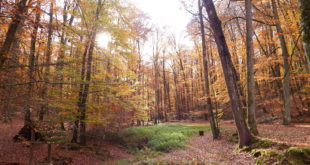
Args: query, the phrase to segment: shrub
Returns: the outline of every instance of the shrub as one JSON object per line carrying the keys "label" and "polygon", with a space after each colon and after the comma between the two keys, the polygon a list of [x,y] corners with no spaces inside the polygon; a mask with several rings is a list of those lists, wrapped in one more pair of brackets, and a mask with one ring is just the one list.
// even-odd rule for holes
{"label": "shrub", "polygon": [[209,127],[203,126],[189,126],[178,124],[162,124],[153,126],[145,127],[132,127],[124,130],[120,133],[120,137],[123,139],[125,146],[134,151],[138,149],[140,150],[147,147],[155,151],[168,152],[172,150],[180,148],[184,146],[184,144],[189,137],[194,135],[198,135],[198,132],[202,130],[205,131],[210,130]]}
{"label": "shrub", "polygon": [[124,143],[123,139],[119,136],[120,135],[114,132],[110,132],[108,131],[106,132],[105,133],[104,140],[109,142],[113,142],[121,144],[125,144]]}
{"label": "shrub", "polygon": [[183,147],[186,138],[183,134],[178,132],[179,133],[163,133],[156,135],[149,141],[148,146],[149,147],[154,150],[159,151],[166,152]]}

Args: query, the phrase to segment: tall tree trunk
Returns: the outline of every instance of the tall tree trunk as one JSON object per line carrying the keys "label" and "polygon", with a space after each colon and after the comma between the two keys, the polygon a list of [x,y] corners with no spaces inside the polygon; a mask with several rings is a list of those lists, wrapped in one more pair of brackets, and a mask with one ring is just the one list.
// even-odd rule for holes
{"label": "tall tree trunk", "polygon": [[185,72],[184,63],[182,59],[181,54],[180,52],[177,53],[178,55],[180,66],[182,73],[184,84],[184,101],[185,109],[185,113],[189,113],[190,109],[188,108],[190,107],[189,104],[189,100],[190,96],[189,95],[189,90],[188,92],[189,88],[187,82],[186,74]]}
{"label": "tall tree trunk", "polygon": [[[67,46],[67,41],[68,39],[66,35],[66,29],[71,27],[75,17],[74,14],[74,13],[78,6],[78,4],[75,4],[75,6],[73,9],[70,19],[68,20],[68,11],[70,7],[70,4],[68,4],[68,1],[65,1],[63,9],[63,21],[62,30],[60,38],[60,48],[59,53],[57,59],[56,72],[57,70],[58,74],[56,77],[57,81],[60,82],[57,86],[59,90],[60,99],[63,99],[63,86],[64,76],[62,72],[62,71],[64,67],[64,62],[65,54]],[[62,129],[65,129],[62,116],[60,116],[60,124]],[[73,128],[74,131],[76,127],[76,123],[74,122],[75,123]],[[60,107],[57,111],[61,111]]]}
{"label": "tall tree trunk", "polygon": [[21,23],[23,19],[23,16],[27,13],[28,9],[28,4],[29,4],[31,0],[21,0],[17,5],[18,8],[14,16],[13,20],[8,29],[5,40],[0,50],[0,69],[2,68],[5,62],[8,58],[8,54],[12,46],[13,40],[14,42],[16,32]]}
{"label": "tall tree trunk", "polygon": [[[40,18],[40,14],[38,13],[36,13],[35,20],[35,22],[31,36],[30,52],[28,62],[29,68],[28,73],[28,77],[30,82],[35,80],[35,76],[34,72],[35,66],[34,68],[35,60],[36,47],[37,35],[39,26]],[[28,85],[27,96],[25,101],[24,123],[25,125],[31,122],[31,110],[30,103],[32,102],[33,94],[33,83],[29,83]],[[40,8],[40,3],[38,3],[37,8]]]}
{"label": "tall tree trunk", "polygon": [[214,33],[215,41],[217,45],[221,61],[225,79],[232,108],[233,114],[237,128],[239,136],[239,147],[247,145],[251,142],[252,137],[248,128],[246,122],[244,118],[244,113],[241,106],[241,102],[238,91],[238,87],[236,77],[234,70],[235,70],[231,60],[231,56],[228,48],[221,25],[221,22],[218,17],[216,11],[214,4],[212,0],[204,0],[204,5],[208,14],[210,25]]}
{"label": "tall tree trunk", "polygon": [[300,1],[301,15],[301,20],[303,35],[303,46],[305,50],[305,55],[307,63],[307,67],[309,68],[305,69],[310,73],[310,15],[309,17],[310,9],[310,1],[308,0],[298,0]]}
{"label": "tall tree trunk", "polygon": [[[22,35],[18,35],[23,33],[24,29],[22,28],[24,20],[21,20],[21,25],[17,28],[16,35],[20,37],[15,37],[14,42],[13,40],[11,51],[10,49],[11,54],[11,58],[8,62],[8,66],[15,66],[20,62],[18,62],[20,57],[18,56],[22,54],[21,50],[21,46],[20,41]],[[3,88],[7,94],[5,98],[3,98],[3,100],[7,100],[7,102],[8,103],[4,104],[4,112],[5,110],[4,116],[4,120],[8,122],[11,120],[11,112],[13,109],[14,95],[15,95],[19,92],[17,89],[17,87],[12,86],[8,86]],[[8,83],[16,82],[19,75],[17,70],[13,70],[13,73],[12,71],[8,72],[7,71],[5,75],[3,75],[5,79],[7,82]]]}
{"label": "tall tree trunk", "polygon": [[284,105],[283,124],[286,125],[290,124],[291,120],[291,103],[290,94],[291,96],[290,81],[289,63],[288,61],[289,55],[283,31],[281,26],[277,9],[277,5],[275,1],[276,0],[271,0],[274,17],[276,21],[276,26],[277,32],[279,35],[280,47],[281,45],[283,60],[284,75],[283,84],[283,93]]}
{"label": "tall tree trunk", "polygon": [[82,97],[84,89],[85,74],[86,70],[86,59],[90,44],[89,43],[89,39],[86,43],[86,45],[85,48],[82,59],[81,74],[81,82],[79,87],[78,108],[78,114],[76,118],[73,123],[72,137],[71,142],[73,143],[77,143],[78,137],[78,132],[80,120],[80,105],[82,101]]}
{"label": "tall tree trunk", "polygon": [[163,82],[164,98],[164,103],[163,101],[164,105],[164,116],[166,123],[168,120],[167,112],[168,106],[168,96],[169,98],[167,91],[167,84],[166,80],[167,81],[166,77],[165,68],[165,57],[163,57],[163,63],[162,61],[163,69]]}
{"label": "tall tree trunk", "polygon": [[169,112],[173,109],[172,108],[170,97],[170,90],[169,75],[169,71],[167,74],[166,83],[166,87],[167,101],[168,107],[167,112]]}
{"label": "tall tree trunk", "polygon": [[254,31],[253,27],[252,4],[252,0],[245,0],[246,18],[246,33],[247,31],[246,38],[246,44],[247,64],[247,113],[248,125],[251,133],[255,134],[253,135],[258,135],[258,132],[256,122],[256,116],[255,107],[256,109],[255,100],[255,91],[254,70],[254,54],[253,39]]}
{"label": "tall tree trunk", "polygon": [[44,115],[48,109],[48,100],[45,100],[47,92],[48,92],[48,85],[50,73],[50,68],[49,64],[51,63],[51,59],[52,47],[51,47],[53,31],[53,11],[54,1],[52,0],[50,3],[50,11],[49,16],[50,16],[48,28],[48,37],[46,49],[45,62],[47,64],[46,69],[44,75],[44,84],[41,93],[41,97],[44,102],[41,107],[41,109],[39,115],[39,120],[43,121]]}
{"label": "tall tree trunk", "polygon": [[[96,23],[95,24],[93,28],[90,37],[90,44],[89,48],[87,61],[86,66],[87,67],[86,74],[86,81],[80,100],[79,98],[80,102],[79,101],[78,105],[80,112],[80,144],[82,145],[86,145],[86,108],[87,100],[89,92],[90,81],[91,79],[92,69],[93,53],[95,45],[95,41],[97,33],[97,28],[98,24]],[[96,22],[99,20],[100,12],[102,7],[102,3],[101,0],[98,0],[97,4],[96,15],[95,13]]]}
{"label": "tall tree trunk", "polygon": [[86,107],[89,90],[89,84],[91,79],[92,65],[93,51],[95,42],[96,34],[96,30],[94,31],[91,37],[91,41],[86,65],[87,69],[86,74],[86,80],[82,93],[80,101],[81,99],[81,101],[78,106],[79,106],[80,116],[80,143],[81,145],[85,145],[86,143]]}
{"label": "tall tree trunk", "polygon": [[[242,105],[242,109],[245,109],[247,104],[246,103],[246,99],[243,92],[243,86],[241,82],[240,83],[241,75],[241,74],[245,69],[243,63],[244,60],[241,56],[242,60],[238,60],[239,56],[235,53],[236,54],[235,61],[239,66],[238,71],[236,70],[235,66],[233,72],[235,72],[236,79],[238,83],[237,82],[238,87],[238,91],[241,98],[240,97]],[[241,27],[241,25],[239,19],[236,20],[236,25],[239,33],[241,37],[244,44],[246,43],[244,35],[243,30]],[[233,42],[236,42],[236,36],[235,36],[232,28],[231,26],[232,39],[233,37],[235,41]],[[236,44],[234,44],[235,50],[237,50]],[[240,74],[238,74],[238,72],[239,71]]]}
{"label": "tall tree trunk", "polygon": [[155,80],[155,86],[154,90],[155,94],[155,117],[154,115],[155,122],[153,123],[157,124],[160,114],[160,94],[159,83],[159,79],[158,81],[160,74],[159,76],[158,61],[158,55],[154,62],[154,66]]}
{"label": "tall tree trunk", "polygon": [[[268,37],[270,40],[268,46],[269,56],[275,56],[273,57],[277,58],[277,50],[275,45],[274,38],[273,30],[271,26],[269,26],[268,29]],[[283,91],[281,81],[279,79],[275,79],[277,80],[274,80],[273,84],[276,91],[275,91],[280,99],[283,99]],[[273,77],[280,78],[281,76],[280,69],[280,65],[281,64],[277,63],[273,65],[275,66],[270,66]]]}
{"label": "tall tree trunk", "polygon": [[219,137],[219,130],[217,127],[217,125],[214,118],[213,109],[211,99],[210,89],[209,84],[209,76],[208,65],[207,56],[206,43],[205,36],[204,23],[203,19],[202,10],[203,6],[201,5],[201,1],[199,0],[198,3],[199,12],[200,26],[201,35],[202,43],[202,57],[204,70],[205,86],[205,90],[207,98],[207,106],[209,114],[210,122],[213,138],[216,139]]}
{"label": "tall tree trunk", "polygon": [[175,101],[176,115],[178,120],[180,120],[182,117],[180,106],[180,99],[178,87],[177,81],[178,77],[177,79],[177,74],[174,68],[173,69],[173,74],[175,90]]}
{"label": "tall tree trunk", "polygon": [[[210,83],[211,89],[214,96],[215,108],[215,122],[218,129],[219,129],[218,123],[219,124],[217,120],[218,116],[219,112],[218,114],[218,110],[219,104],[218,106],[217,96],[218,98],[216,90],[214,88],[214,83],[216,80],[217,78],[215,73],[214,75],[214,71],[209,73]],[[210,50],[209,51],[209,52],[207,51],[207,55],[208,57],[207,56],[209,63],[207,63],[212,65],[210,66],[215,66],[215,62],[212,51],[212,46],[210,41],[209,48],[207,46],[207,50]],[[213,80],[212,78],[213,76]]]}

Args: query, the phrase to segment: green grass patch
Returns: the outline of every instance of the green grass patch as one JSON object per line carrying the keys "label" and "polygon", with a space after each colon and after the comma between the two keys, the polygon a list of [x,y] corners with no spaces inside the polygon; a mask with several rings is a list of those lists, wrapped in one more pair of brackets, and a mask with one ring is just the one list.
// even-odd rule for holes
{"label": "green grass patch", "polygon": [[121,139],[122,137],[123,144],[127,147],[132,151],[142,150],[146,147],[154,151],[167,152],[177,149],[182,148],[189,137],[194,135],[198,135],[198,131],[208,131],[211,129],[207,126],[191,126],[179,124],[162,124],[158,125],[144,127],[133,127],[123,130],[120,134]]}
{"label": "green grass patch", "polygon": [[153,136],[151,140],[148,142],[147,146],[156,151],[161,151],[168,152],[174,149],[176,149],[181,148],[183,143],[186,139],[186,136],[183,135],[183,133],[178,132],[176,133],[164,133]]}

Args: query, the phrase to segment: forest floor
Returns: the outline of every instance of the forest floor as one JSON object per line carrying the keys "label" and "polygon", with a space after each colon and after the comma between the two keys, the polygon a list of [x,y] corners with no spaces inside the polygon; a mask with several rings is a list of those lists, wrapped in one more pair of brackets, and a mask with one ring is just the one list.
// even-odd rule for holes
{"label": "forest floor", "polygon": [[[52,157],[60,161],[64,162],[68,162],[68,164],[77,165],[91,165],[100,164],[108,159],[126,159],[132,157],[132,154],[127,153],[126,149],[118,144],[114,144],[109,142],[89,140],[88,143],[88,147],[82,148],[75,150],[69,149],[69,146],[62,144],[56,144],[52,145]],[[29,144],[25,143],[14,142],[13,138],[19,131],[23,126],[22,120],[14,120],[8,124],[0,123],[0,165],[11,165],[15,163],[15,165],[24,165],[28,164],[29,160],[30,150]],[[34,156],[33,160],[35,164],[39,164],[47,157],[47,153],[48,149],[47,144],[35,144],[33,148],[34,148]],[[96,148],[95,150],[92,148]]]}
{"label": "forest floor", "polygon": [[[211,132],[207,132],[205,136],[198,136],[191,138],[191,139],[184,149],[175,151],[168,153],[162,155],[157,157],[141,161],[136,164],[139,164],[145,162],[163,162],[171,164],[194,164],[192,163],[205,164],[238,165],[248,165],[255,164],[256,158],[253,157],[250,152],[240,152],[236,151],[237,145],[231,138],[232,134],[236,133],[236,129],[233,121],[229,121],[224,121],[220,123],[222,131],[220,140],[213,140]],[[280,124],[280,120],[275,122],[266,124],[259,124],[258,127],[260,134],[257,138],[269,140],[282,144],[285,144],[289,146],[310,147],[310,124],[293,124],[289,126],[284,126]],[[204,121],[192,122],[177,122],[186,125],[203,125],[208,123]]]}
{"label": "forest floor", "polygon": [[[193,162],[197,162],[211,164],[255,164],[255,159],[250,153],[246,152],[238,153],[236,150],[237,144],[229,139],[236,131],[235,126],[233,121],[222,121],[220,124],[222,132],[222,138],[219,140],[213,140],[210,132],[208,132],[203,136],[192,137],[183,149],[173,151],[169,153],[164,153],[157,156],[142,160],[137,160],[134,164],[144,163],[144,161],[151,162],[164,162],[177,164],[181,164]],[[52,146],[53,157],[61,159],[67,159],[70,164],[78,165],[109,164],[114,164],[123,160],[133,159],[135,155],[129,154],[125,148],[118,144],[94,141],[89,141],[88,145],[97,147],[96,151],[88,148],[81,148],[77,150],[71,150],[60,144]],[[280,121],[276,121],[268,124],[259,124],[258,127],[260,133],[259,138],[271,140],[279,143],[283,143],[291,146],[310,147],[310,124],[293,124],[289,126],[284,126],[280,124]],[[9,124],[0,123],[0,165],[6,165],[11,163],[28,164],[29,156],[29,147],[27,144],[17,143],[13,142],[12,138],[16,135],[23,125],[22,121],[15,120]],[[34,161],[37,163],[41,162],[47,155],[47,144],[37,144],[34,148]],[[191,122],[187,122],[177,122],[186,125],[207,125],[208,123],[204,121]]]}

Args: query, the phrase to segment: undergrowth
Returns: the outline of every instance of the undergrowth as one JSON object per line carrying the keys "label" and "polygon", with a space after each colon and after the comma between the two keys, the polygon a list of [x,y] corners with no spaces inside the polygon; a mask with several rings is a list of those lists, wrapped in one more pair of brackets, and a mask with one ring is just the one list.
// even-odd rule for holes
{"label": "undergrowth", "polygon": [[193,126],[178,124],[162,124],[158,125],[144,127],[134,127],[128,128],[116,135],[112,135],[114,143],[116,138],[119,144],[120,143],[127,147],[135,156],[133,158],[125,159],[110,163],[109,164],[125,165],[141,161],[140,164],[144,164],[151,165],[156,164],[165,165],[165,162],[149,162],[148,160],[152,158],[156,157],[166,152],[182,148],[190,136],[198,135],[199,131],[208,131],[211,129],[207,126]]}
{"label": "undergrowth", "polygon": [[198,135],[198,132],[202,130],[204,131],[208,131],[211,129],[206,126],[190,126],[179,124],[161,124],[153,126],[145,127],[133,127],[123,130],[119,135],[123,144],[127,147],[132,151],[142,150],[146,147],[154,151],[165,152],[169,152],[176,149],[182,148],[189,137],[194,135]]}
{"label": "undergrowth", "polygon": [[243,152],[243,151],[250,152],[255,158],[256,156],[256,164],[259,165],[267,165],[271,164],[280,165],[306,165],[310,164],[310,148],[291,147],[285,144],[277,143],[269,140],[265,140],[257,139],[251,145],[246,147],[240,148],[236,151]]}

